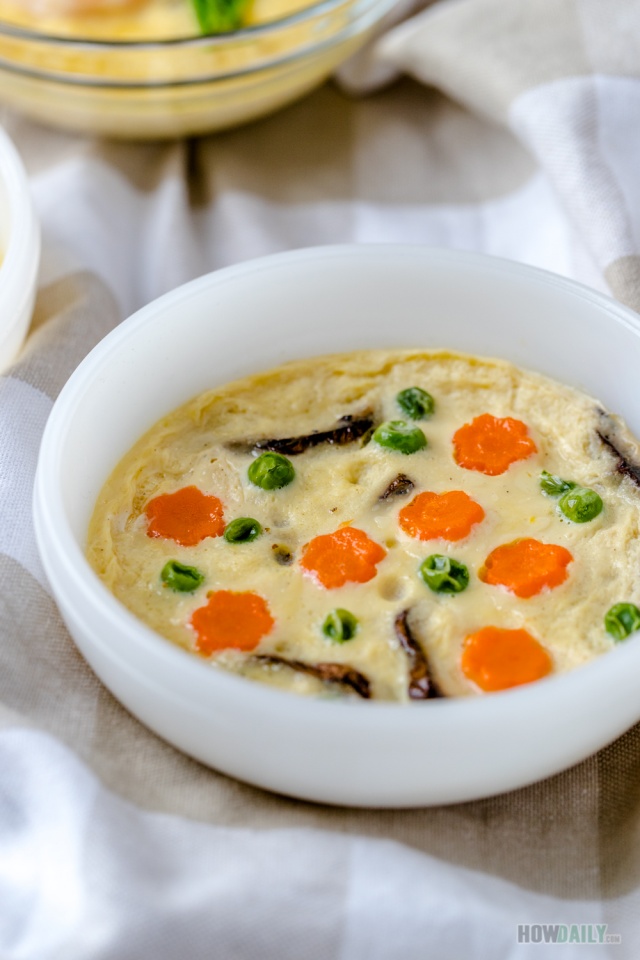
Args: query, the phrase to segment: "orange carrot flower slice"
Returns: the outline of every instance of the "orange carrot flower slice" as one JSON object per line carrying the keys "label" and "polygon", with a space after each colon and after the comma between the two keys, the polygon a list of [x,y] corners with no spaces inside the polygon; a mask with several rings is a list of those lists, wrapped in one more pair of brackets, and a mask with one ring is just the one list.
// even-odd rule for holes
{"label": "orange carrot flower slice", "polygon": [[473,526],[483,520],[485,515],[483,508],[463,491],[455,490],[440,494],[432,492],[421,492],[405,507],[399,511],[399,524],[403,531],[409,535],[422,540],[441,539],[453,542],[463,539],[469,535]]}
{"label": "orange carrot flower slice", "polygon": [[505,629],[492,626],[487,626],[465,638],[461,660],[461,668],[465,676],[486,692],[501,690],[538,680],[552,671],[552,660],[543,646],[524,629]]}
{"label": "orange carrot flower slice", "polygon": [[164,494],[154,498],[147,503],[144,511],[148,521],[147,533],[149,537],[170,539],[184,546],[194,546],[207,537],[216,537],[222,535],[225,526],[221,501],[216,496],[203,494],[196,486],[189,486],[172,493]]}
{"label": "orange carrot flower slice", "polygon": [[521,421],[510,417],[497,418],[489,414],[483,414],[458,429],[453,437],[455,462],[461,467],[494,476],[504,473],[512,463],[524,459],[537,452],[537,447],[529,435],[527,426]]}
{"label": "orange carrot flower slice", "polygon": [[253,650],[264,636],[272,630],[275,622],[264,599],[258,594],[251,592],[236,592],[221,590],[208,594],[208,604],[195,610],[191,618],[191,623],[197,635],[196,648],[202,655],[210,655],[218,651],[229,648],[245,651]]}
{"label": "orange carrot flower slice", "polygon": [[480,579],[489,584],[502,585],[521,598],[529,598],[541,592],[545,587],[552,588],[560,585],[568,578],[567,567],[573,560],[572,554],[566,548],[553,544],[547,544],[531,538],[522,538],[498,547],[490,553],[479,573]]}
{"label": "orange carrot flower slice", "polygon": [[348,582],[364,583],[372,579],[376,574],[376,566],[386,555],[386,551],[377,543],[369,538],[365,532],[357,528],[343,527],[333,533],[316,537],[304,547],[300,565],[327,589],[339,588]]}

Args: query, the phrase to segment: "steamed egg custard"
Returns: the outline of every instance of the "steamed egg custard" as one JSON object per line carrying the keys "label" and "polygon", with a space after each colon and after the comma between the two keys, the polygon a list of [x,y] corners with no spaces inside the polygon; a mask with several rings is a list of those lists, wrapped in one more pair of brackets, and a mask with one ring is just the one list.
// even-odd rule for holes
{"label": "steamed egg custard", "polygon": [[125,455],[101,491],[89,529],[87,555],[92,566],[118,599],[155,631],[216,667],[303,694],[403,702],[504,690],[581,666],[640,628],[639,450],[625,425],[582,392],[505,362],[446,352],[361,351],[299,361],[205,392],[161,420]]}
{"label": "steamed egg custard", "polygon": [[164,41],[229,32],[253,25],[275,21],[292,14],[310,5],[308,0],[0,0],[0,20],[56,37],[79,38],[95,41],[117,42]]}

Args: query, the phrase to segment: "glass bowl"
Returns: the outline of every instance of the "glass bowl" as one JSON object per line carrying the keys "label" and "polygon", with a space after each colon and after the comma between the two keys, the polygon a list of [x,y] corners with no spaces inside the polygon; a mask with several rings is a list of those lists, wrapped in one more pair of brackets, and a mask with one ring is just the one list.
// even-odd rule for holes
{"label": "glass bowl", "polygon": [[196,134],[230,127],[267,114],[307,93],[322,82],[344,60],[365,43],[373,29],[398,0],[324,0],[283,18],[222,35],[150,41],[102,41],[48,35],[0,20],[0,100],[42,122],[84,132],[121,138],[150,139]]}

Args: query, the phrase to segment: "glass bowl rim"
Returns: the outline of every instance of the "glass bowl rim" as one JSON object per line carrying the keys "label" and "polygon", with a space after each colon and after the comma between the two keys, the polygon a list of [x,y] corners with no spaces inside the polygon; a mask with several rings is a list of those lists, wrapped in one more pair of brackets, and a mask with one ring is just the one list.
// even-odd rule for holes
{"label": "glass bowl rim", "polygon": [[137,92],[141,93],[214,86],[236,80],[259,75],[267,70],[291,66],[334,46],[337,38],[332,37],[319,44],[295,50],[280,57],[233,71],[216,75],[200,75],[178,80],[170,80],[112,81],[90,77],[86,75],[58,74],[26,67],[10,62],[0,61],[0,75],[5,72],[17,75],[31,81],[60,85],[82,91],[108,91],[122,93]]}

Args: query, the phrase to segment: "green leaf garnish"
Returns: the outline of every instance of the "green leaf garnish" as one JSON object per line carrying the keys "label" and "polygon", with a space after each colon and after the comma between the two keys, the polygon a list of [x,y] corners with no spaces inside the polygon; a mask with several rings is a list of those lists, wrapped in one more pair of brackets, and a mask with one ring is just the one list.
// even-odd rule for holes
{"label": "green leaf garnish", "polygon": [[206,35],[225,33],[240,29],[244,25],[246,12],[249,5],[249,0],[192,0],[194,10],[202,33]]}

